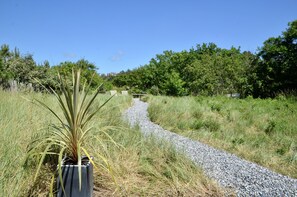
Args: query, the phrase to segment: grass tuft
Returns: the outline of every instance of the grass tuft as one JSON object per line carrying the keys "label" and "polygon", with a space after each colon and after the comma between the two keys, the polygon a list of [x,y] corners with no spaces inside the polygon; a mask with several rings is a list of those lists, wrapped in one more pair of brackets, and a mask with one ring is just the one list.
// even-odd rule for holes
{"label": "grass tuft", "polygon": [[[248,160],[252,161],[285,175],[297,178],[296,146],[297,142],[297,103],[296,98],[292,97],[288,98],[282,97],[275,99],[254,99],[250,97],[243,99],[233,99],[221,96],[213,97],[184,97],[178,98],[159,96],[151,96],[147,99],[150,104],[148,111],[151,120],[167,129],[218,148],[228,151]],[[166,101],[166,106],[163,102]]]}
{"label": "grass tuft", "polygon": [[[132,129],[126,124],[122,122],[122,112],[131,105],[131,97],[127,96],[117,96],[112,99],[94,118],[89,124],[94,128],[89,135],[93,136],[86,146],[95,157],[94,160],[99,169],[94,169],[94,181],[95,185],[94,196],[214,196],[223,196],[225,191],[221,188],[213,181],[206,178],[199,168],[182,155],[177,152],[168,144],[160,142],[153,138],[144,138],[136,127]],[[32,160],[25,166],[26,154],[26,149],[28,145],[32,140],[42,136],[47,132],[49,128],[45,126],[56,122],[55,118],[39,107],[31,104],[28,100],[37,99],[49,105],[54,109],[60,108],[53,95],[34,93],[27,94],[6,92],[0,91],[0,166],[0,196],[49,196],[52,174],[56,170],[56,165],[52,157],[46,157],[36,182],[32,183],[38,163],[38,159]],[[113,176],[110,175],[103,161],[96,157],[97,153],[103,154],[107,160],[113,172]],[[100,94],[93,104],[99,106],[110,96]],[[108,134],[118,145],[117,147],[104,132]],[[97,137],[104,139],[100,145],[98,142]],[[294,148],[293,144],[291,152]]]}

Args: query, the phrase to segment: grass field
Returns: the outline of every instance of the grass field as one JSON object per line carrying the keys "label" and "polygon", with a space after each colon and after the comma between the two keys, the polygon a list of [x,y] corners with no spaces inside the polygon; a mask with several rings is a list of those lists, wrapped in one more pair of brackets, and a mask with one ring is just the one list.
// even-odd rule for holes
{"label": "grass field", "polygon": [[233,99],[225,97],[182,97],[178,98],[158,96],[150,96],[148,99],[150,105],[148,110],[151,120],[159,124],[167,129],[218,148],[235,154],[241,157],[259,164],[282,174],[295,178],[297,178],[297,101],[295,97],[287,98],[280,96],[276,99],[254,99],[250,98],[242,99]]}
{"label": "grass field", "polygon": [[[118,96],[112,99],[97,116],[94,120],[93,124],[95,128],[92,134],[96,137],[103,139],[103,144],[96,144],[97,141],[90,141],[90,147],[96,147],[90,150],[95,156],[97,151],[101,153],[107,158],[113,172],[115,183],[111,175],[103,168],[96,170],[94,175],[95,187],[94,196],[101,196],[182,196],[205,195],[221,196],[223,191],[212,181],[206,178],[201,171],[190,161],[180,154],[174,151],[171,146],[165,143],[160,144],[157,140],[149,138],[145,140],[137,128],[131,129],[126,124],[122,122],[122,111],[131,105],[131,98]],[[41,135],[49,129],[48,125],[54,121],[54,118],[44,109],[33,104],[28,101],[37,98],[56,108],[57,104],[53,96],[36,93],[25,94],[19,93],[12,93],[0,91],[0,186],[0,196],[48,196],[50,187],[51,177],[57,163],[52,163],[57,159],[50,157],[47,158],[37,182],[33,185],[33,179],[37,163],[35,160],[30,160],[29,165],[24,165],[26,158],[26,149],[31,140],[36,138],[36,136]],[[106,139],[106,140],[100,131],[103,127],[117,143],[119,147],[115,146]],[[97,104],[101,103],[108,97],[103,95],[97,100]],[[95,157],[95,161],[98,165],[102,164],[99,158]]]}

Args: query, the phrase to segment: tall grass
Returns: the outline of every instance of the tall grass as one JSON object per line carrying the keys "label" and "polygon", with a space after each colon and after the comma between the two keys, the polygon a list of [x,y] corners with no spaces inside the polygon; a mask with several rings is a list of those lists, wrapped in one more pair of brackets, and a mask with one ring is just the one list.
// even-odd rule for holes
{"label": "tall grass", "polygon": [[22,191],[27,189],[28,185],[24,180],[30,177],[31,171],[33,169],[24,169],[23,166],[25,159],[26,148],[34,132],[45,126],[45,122],[38,120],[38,117],[46,117],[46,115],[40,110],[29,104],[18,95],[13,93],[1,92],[0,101],[0,142],[0,170],[1,174],[0,187],[0,192],[3,196],[8,195],[16,196]]}
{"label": "tall grass", "polygon": [[[141,134],[137,128],[132,129],[122,121],[122,111],[131,105],[131,97],[119,96],[111,100],[96,116],[91,124],[96,128],[93,132],[94,139],[89,141],[89,146],[91,154],[96,155],[96,153],[104,154],[108,161],[113,176],[111,176],[103,162],[95,156],[96,165],[101,166],[99,170],[95,170],[94,178],[95,186],[94,196],[152,196],[161,195],[166,196],[171,195],[176,196],[181,195],[188,196],[199,195],[203,196],[208,195],[219,196],[223,195],[223,190],[217,186],[217,184],[206,178],[200,170],[190,161],[178,153],[169,145],[156,140],[143,138]],[[41,135],[49,129],[47,125],[56,121],[53,116],[49,114],[43,109],[26,101],[36,98],[58,109],[58,105],[52,95],[48,95],[33,93],[28,94],[12,93],[0,91],[0,186],[0,196],[47,196],[49,192],[51,177],[57,165],[51,161],[57,159],[53,157],[48,157],[45,162],[35,185],[32,184],[38,162],[33,160],[29,164],[31,165],[24,166],[26,155],[27,147],[31,140]],[[97,128],[103,128],[116,142],[120,146],[116,146]],[[101,94],[94,104],[99,106],[109,97]],[[99,138],[104,139],[100,145],[95,138]]]}
{"label": "tall grass", "polygon": [[242,99],[233,99],[225,97],[192,97],[174,98],[157,96],[149,98],[150,105],[148,110],[151,120],[172,131],[213,146],[236,154],[241,157],[267,167],[282,174],[297,178],[297,102],[295,98],[278,97],[277,99],[254,99],[250,98]]}

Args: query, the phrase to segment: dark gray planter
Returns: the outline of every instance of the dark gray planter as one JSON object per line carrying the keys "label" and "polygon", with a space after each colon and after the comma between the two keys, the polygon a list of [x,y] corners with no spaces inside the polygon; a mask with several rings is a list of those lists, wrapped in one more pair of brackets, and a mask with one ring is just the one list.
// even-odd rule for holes
{"label": "dark gray planter", "polygon": [[79,190],[79,180],[78,169],[78,165],[62,165],[62,170],[63,184],[65,191],[65,195],[64,193],[61,185],[59,175],[57,178],[57,196],[60,197],[92,197],[93,191],[93,166],[89,161],[88,164],[84,165],[81,166],[81,175],[82,179],[81,186],[81,190]]}

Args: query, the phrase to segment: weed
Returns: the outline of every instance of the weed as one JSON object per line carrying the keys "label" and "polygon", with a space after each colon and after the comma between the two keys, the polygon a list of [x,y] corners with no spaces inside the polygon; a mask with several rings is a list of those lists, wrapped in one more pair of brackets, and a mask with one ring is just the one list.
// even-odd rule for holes
{"label": "weed", "polygon": [[192,129],[198,130],[204,127],[204,122],[200,120],[196,120],[191,126],[191,130]]}
{"label": "weed", "polygon": [[276,125],[276,122],[272,120],[271,119],[268,123],[268,124],[264,131],[267,135],[270,135],[274,133]]}
{"label": "weed", "polygon": [[221,125],[217,122],[213,120],[207,120],[203,122],[203,127],[207,129],[211,132],[214,132],[219,130],[220,126]]}
{"label": "weed", "polygon": [[287,152],[286,151],[284,147],[280,148],[279,147],[276,151],[276,153],[280,154],[278,155],[283,155]]}
{"label": "weed", "polygon": [[220,112],[222,107],[220,104],[216,103],[211,105],[211,110],[214,111]]}
{"label": "weed", "polygon": [[203,117],[203,113],[197,110],[197,111],[192,112],[192,117],[193,117],[197,119],[201,119]]}
{"label": "weed", "polygon": [[237,139],[233,139],[232,142],[234,145],[239,145],[243,143],[244,143],[244,139],[240,138],[235,138]]}

